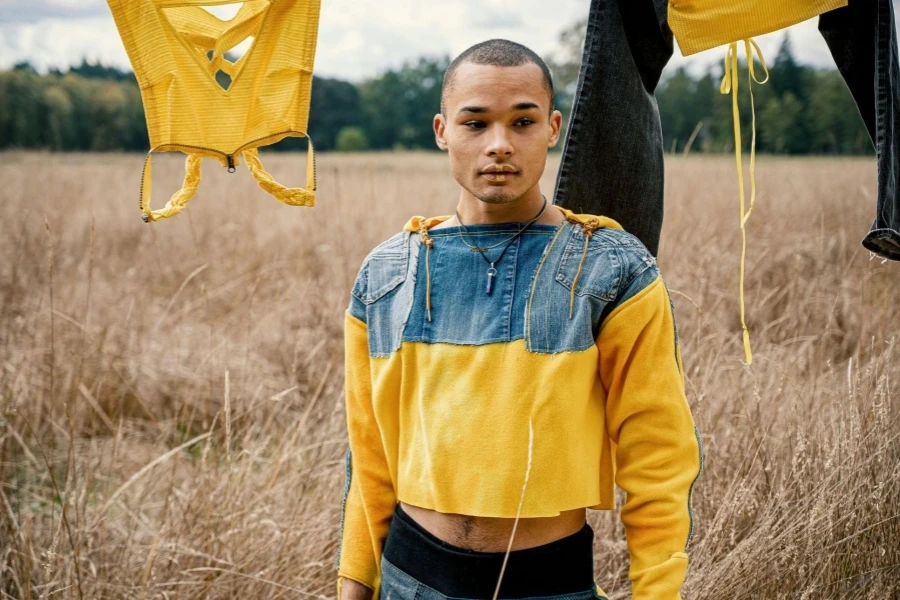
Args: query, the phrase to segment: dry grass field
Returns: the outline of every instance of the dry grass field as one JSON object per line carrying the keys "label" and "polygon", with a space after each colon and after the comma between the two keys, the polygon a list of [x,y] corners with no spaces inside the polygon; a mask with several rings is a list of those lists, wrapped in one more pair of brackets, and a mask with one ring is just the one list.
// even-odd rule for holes
{"label": "dry grass field", "polygon": [[[459,195],[444,154],[321,155],[317,208],[287,208],[262,192],[243,167],[233,176],[207,160],[201,190],[183,214],[148,226],[140,221],[137,197],[142,156],[6,153],[0,160],[0,598],[130,598],[163,599],[333,598],[345,443],[341,320],[359,264],[370,248],[400,228],[410,215],[450,214]],[[900,265],[873,258],[858,244],[874,217],[875,171],[873,160],[760,158],[758,205],[748,224],[747,305],[754,352],[753,368],[743,366],[737,296],[740,238],[733,158],[670,158],[660,267],[674,297],[690,401],[705,446],[705,468],[693,491],[697,524],[685,599],[900,599]],[[617,513],[588,511],[595,532],[596,581],[616,600],[629,598],[627,551]],[[184,160],[165,155],[154,160],[155,208],[180,184]],[[301,184],[304,156],[270,156],[266,162],[279,182]],[[542,184],[551,193],[558,159],[552,157]]]}

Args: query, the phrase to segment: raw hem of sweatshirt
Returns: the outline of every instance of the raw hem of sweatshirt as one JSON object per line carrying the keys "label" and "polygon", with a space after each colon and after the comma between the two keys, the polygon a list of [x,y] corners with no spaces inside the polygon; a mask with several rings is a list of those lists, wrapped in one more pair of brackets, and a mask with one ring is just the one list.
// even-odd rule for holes
{"label": "raw hem of sweatshirt", "polygon": [[[515,518],[516,514],[499,513],[480,507],[457,505],[447,505],[431,502],[424,498],[411,497],[403,493],[398,493],[397,499],[407,504],[444,513],[464,514],[470,516],[500,518]],[[550,509],[545,511],[527,512],[523,510],[519,518],[556,517],[563,511],[574,510],[580,508],[585,508],[595,510],[611,510],[615,508],[614,494],[612,502],[606,503],[601,500],[595,502],[585,501],[563,506],[558,509]]]}

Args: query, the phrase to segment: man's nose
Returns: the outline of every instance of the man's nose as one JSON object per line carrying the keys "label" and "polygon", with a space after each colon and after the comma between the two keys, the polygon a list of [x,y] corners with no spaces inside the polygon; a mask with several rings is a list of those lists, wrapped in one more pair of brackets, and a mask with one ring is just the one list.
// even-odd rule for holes
{"label": "man's nose", "polygon": [[490,140],[486,150],[487,154],[491,156],[510,156],[514,151],[511,142],[509,134],[505,127],[499,126],[492,129]]}

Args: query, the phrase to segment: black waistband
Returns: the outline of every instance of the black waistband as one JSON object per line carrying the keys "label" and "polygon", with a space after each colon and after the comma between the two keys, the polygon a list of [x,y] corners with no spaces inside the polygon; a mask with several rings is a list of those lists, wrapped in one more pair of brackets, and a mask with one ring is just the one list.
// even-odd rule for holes
{"label": "black waistband", "polygon": [[[492,552],[481,552],[463,548],[447,543],[426,530],[404,511],[398,502],[395,508],[383,553],[384,559],[413,578],[447,596],[481,599],[493,597],[506,551]],[[541,546],[510,551],[498,598],[520,598],[583,592],[593,588],[593,529],[587,523],[576,533]]]}

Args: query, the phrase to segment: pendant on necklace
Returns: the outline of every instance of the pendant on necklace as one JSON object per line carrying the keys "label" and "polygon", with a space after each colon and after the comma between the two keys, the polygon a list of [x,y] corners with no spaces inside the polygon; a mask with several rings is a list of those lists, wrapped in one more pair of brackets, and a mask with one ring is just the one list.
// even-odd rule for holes
{"label": "pendant on necklace", "polygon": [[491,263],[491,267],[487,271],[487,276],[486,291],[487,295],[491,295],[493,290],[493,283],[497,272],[494,267],[494,263]]}

